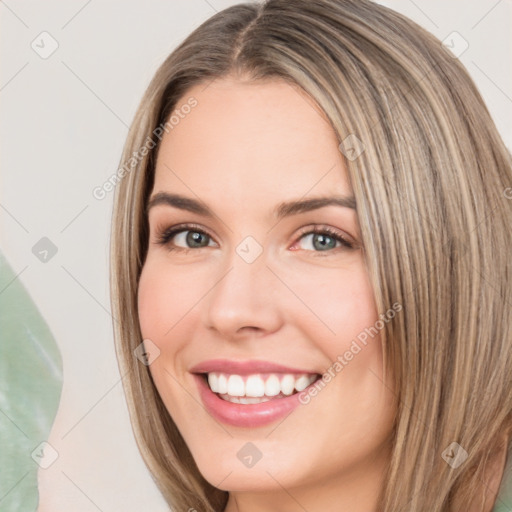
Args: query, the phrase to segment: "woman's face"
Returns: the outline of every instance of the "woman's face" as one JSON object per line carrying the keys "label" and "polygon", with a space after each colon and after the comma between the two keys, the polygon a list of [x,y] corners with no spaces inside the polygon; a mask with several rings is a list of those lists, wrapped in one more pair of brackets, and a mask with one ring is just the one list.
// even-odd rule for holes
{"label": "woman's face", "polygon": [[[150,229],[149,249],[139,282],[138,304],[141,329],[150,357],[149,369],[161,397],[188,446],[202,474],[213,485],[233,493],[259,491],[261,499],[271,493],[289,502],[291,494],[305,506],[319,503],[319,494],[350,492],[358,506],[375,499],[388,451],[388,440],[395,412],[392,393],[383,383],[381,329],[361,247],[358,219],[345,166],[333,129],[307,96],[285,82],[250,83],[223,79],[191,88],[177,105],[178,115],[161,141],[148,217]],[[180,108],[194,97],[193,108]],[[324,381],[311,382],[325,372]]]}

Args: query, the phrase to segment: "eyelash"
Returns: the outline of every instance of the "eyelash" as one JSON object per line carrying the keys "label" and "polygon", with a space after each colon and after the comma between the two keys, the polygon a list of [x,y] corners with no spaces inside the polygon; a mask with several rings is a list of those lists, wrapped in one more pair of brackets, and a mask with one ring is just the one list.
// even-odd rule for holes
{"label": "eyelash", "polygon": [[[194,250],[200,249],[205,247],[194,248],[172,247],[169,243],[175,235],[185,231],[197,232],[211,239],[212,237],[198,225],[194,224],[183,224],[164,229],[158,230],[156,244],[164,246],[168,246],[168,251],[179,251],[188,252]],[[313,252],[323,256],[323,252],[331,253],[337,250],[335,249],[354,249],[354,244],[345,238],[333,229],[327,226],[316,226],[312,227],[307,227],[302,229],[298,236],[297,241],[301,240],[305,235],[314,234],[323,234],[328,236],[341,243],[341,247],[334,248],[326,251],[317,251],[313,250],[307,252]]]}

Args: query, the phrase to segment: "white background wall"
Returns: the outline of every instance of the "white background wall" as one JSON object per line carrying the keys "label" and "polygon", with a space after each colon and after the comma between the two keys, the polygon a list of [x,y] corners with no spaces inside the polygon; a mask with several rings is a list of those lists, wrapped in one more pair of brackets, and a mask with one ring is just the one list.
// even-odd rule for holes
{"label": "white background wall", "polygon": [[[64,383],[60,409],[49,441],[60,454],[54,465],[40,472],[42,512],[168,511],[141,459],[132,436],[113,347],[108,291],[108,244],[112,194],[100,201],[91,192],[117,170],[124,140],[137,105],[157,66],[190,32],[214,13],[238,2],[227,0],[155,0],[151,2],[111,0],[36,1],[6,0],[0,3],[1,42],[0,73],[2,175],[0,193],[1,247],[18,277],[26,286],[52,329],[62,353],[64,366]],[[460,58],[478,85],[508,146],[512,149],[512,72],[510,67],[512,6],[511,0],[428,0],[386,0],[381,3],[405,14],[442,39],[457,30],[470,45]],[[42,236],[49,237],[59,250],[51,260],[42,264],[30,250]],[[46,30],[59,46],[49,58],[43,59],[31,48],[32,41],[48,49],[52,43],[47,35],[44,44],[38,34]]]}

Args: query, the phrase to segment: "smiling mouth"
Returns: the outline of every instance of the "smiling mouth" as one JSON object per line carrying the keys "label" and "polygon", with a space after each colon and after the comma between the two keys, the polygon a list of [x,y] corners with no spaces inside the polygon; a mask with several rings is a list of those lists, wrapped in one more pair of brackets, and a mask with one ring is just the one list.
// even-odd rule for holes
{"label": "smiling mouth", "polygon": [[322,377],[320,374],[294,374],[272,373],[263,373],[243,375],[231,374],[220,372],[209,372],[200,374],[214,394],[223,400],[233,403],[244,404],[257,404],[287,397],[302,391]]}

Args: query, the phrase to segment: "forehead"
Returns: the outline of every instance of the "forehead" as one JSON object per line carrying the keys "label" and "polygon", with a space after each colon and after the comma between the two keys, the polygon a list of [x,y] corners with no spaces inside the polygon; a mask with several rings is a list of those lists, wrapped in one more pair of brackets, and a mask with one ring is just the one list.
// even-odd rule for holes
{"label": "forehead", "polygon": [[[177,102],[172,128],[163,137],[156,164],[154,191],[167,190],[197,195],[205,200],[224,197],[247,208],[252,202],[273,203],[288,197],[300,197],[307,194],[332,193],[350,194],[350,189],[346,171],[335,134],[325,115],[308,95],[297,87],[280,80],[265,82],[243,82],[232,79],[221,79],[210,83],[194,86]],[[197,103],[192,109],[181,109],[192,97]]]}

